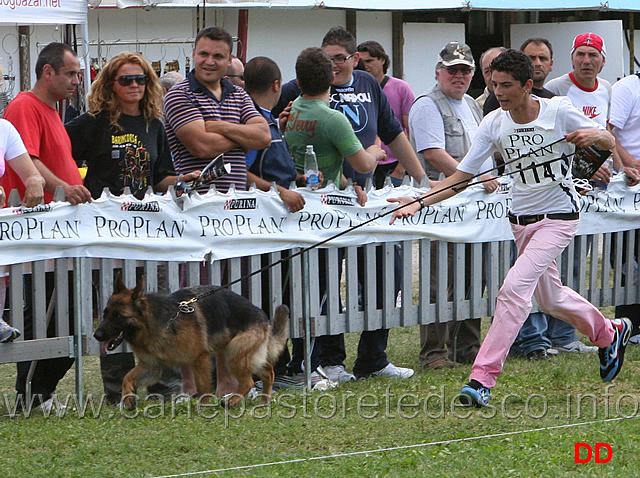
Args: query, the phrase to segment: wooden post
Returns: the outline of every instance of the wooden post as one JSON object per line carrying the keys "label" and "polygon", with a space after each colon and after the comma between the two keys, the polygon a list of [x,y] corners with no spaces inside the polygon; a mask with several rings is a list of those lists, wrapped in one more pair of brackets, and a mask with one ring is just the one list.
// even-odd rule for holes
{"label": "wooden post", "polygon": [[356,11],[354,10],[346,10],[346,28],[357,40],[357,32]]}
{"label": "wooden post", "polygon": [[29,26],[18,26],[19,59],[20,79],[20,91],[27,91],[31,89],[31,77],[30,54],[30,37]]}
{"label": "wooden post", "polygon": [[634,39],[635,21],[635,12],[629,12],[629,23],[628,27],[629,35],[629,74],[633,74],[635,71],[635,43]]}
{"label": "wooden post", "polygon": [[403,55],[404,38],[403,33],[403,12],[392,12],[392,65],[393,71],[392,73],[394,77],[402,79],[404,74]]}
{"label": "wooden post", "polygon": [[249,17],[248,9],[240,9],[238,17],[238,32],[239,44],[237,50],[237,56],[244,64],[247,60],[246,56],[247,48],[248,26]]}

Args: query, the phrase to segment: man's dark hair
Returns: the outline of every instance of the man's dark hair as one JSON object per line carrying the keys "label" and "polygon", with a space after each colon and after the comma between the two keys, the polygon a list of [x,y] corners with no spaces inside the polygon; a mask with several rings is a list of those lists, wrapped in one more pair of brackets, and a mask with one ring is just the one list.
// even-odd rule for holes
{"label": "man's dark hair", "polygon": [[282,80],[281,72],[277,64],[269,57],[259,56],[252,59],[245,65],[245,69],[243,77],[245,84],[245,90],[250,94],[261,94],[266,92],[276,80]]}
{"label": "man's dark hair", "polygon": [[336,45],[344,47],[345,49],[350,55],[356,52],[356,39],[351,33],[342,27],[332,27],[325,35],[322,41],[321,48],[330,45]]}
{"label": "man's dark hair", "polygon": [[550,58],[553,59],[553,49],[551,43],[545,38],[530,38],[526,40],[525,40],[523,44],[521,45],[520,50],[522,51],[531,43],[533,43],[539,45],[544,44],[549,50],[550,54]]}
{"label": "man's dark hair", "polygon": [[303,50],[297,58],[295,67],[297,79],[302,93],[313,96],[321,94],[329,89],[333,80],[332,62],[328,55],[320,48],[313,47]]}
{"label": "man's dark hair", "polygon": [[521,51],[512,49],[508,49],[502,53],[492,61],[490,65],[491,71],[497,71],[510,74],[516,80],[520,82],[522,86],[530,79],[533,79],[533,65],[531,59]]}
{"label": "man's dark hair", "polygon": [[76,56],[75,51],[69,46],[63,43],[53,42],[43,48],[40,53],[36,62],[35,71],[37,81],[41,78],[43,71],[45,65],[50,65],[57,74],[59,70],[64,64],[64,57],[66,52],[69,52]]}
{"label": "man's dark hair", "polygon": [[198,41],[205,36],[209,39],[213,41],[225,41],[229,46],[230,51],[234,50],[233,49],[233,38],[224,28],[216,26],[212,26],[203,29],[199,31],[196,37],[194,45],[197,45]]}
{"label": "man's dark hair", "polygon": [[381,44],[376,41],[367,41],[360,43],[357,47],[357,52],[367,52],[372,57],[383,60],[383,73],[386,74],[390,63],[390,59]]}

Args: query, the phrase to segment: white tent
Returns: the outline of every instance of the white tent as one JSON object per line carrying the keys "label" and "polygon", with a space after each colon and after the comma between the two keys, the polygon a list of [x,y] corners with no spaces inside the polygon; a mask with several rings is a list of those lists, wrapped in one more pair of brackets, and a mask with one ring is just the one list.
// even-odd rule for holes
{"label": "white tent", "polygon": [[[87,0],[5,0],[0,2],[0,25],[82,25],[84,38],[88,38],[87,16],[88,6]],[[83,52],[79,52],[84,59],[85,72],[88,66],[86,59],[88,55],[88,45],[84,41]],[[89,75],[85,75],[85,91],[88,91],[90,80]],[[7,106],[3,100],[1,106]],[[3,91],[6,97],[7,92]]]}
{"label": "white tent", "polygon": [[640,0],[565,0],[560,4],[555,0],[522,0],[515,2],[508,0],[369,0],[365,2],[356,2],[352,0],[91,0],[101,6],[118,6],[119,8],[138,7],[201,5],[213,6],[221,8],[307,8],[347,9],[393,11],[444,10],[454,9],[465,10],[510,11],[517,10],[540,11],[544,10],[561,11],[595,10],[640,11]]}
{"label": "white tent", "polygon": [[15,24],[19,25],[40,24],[87,24],[87,0],[11,0],[0,2],[0,24]]}

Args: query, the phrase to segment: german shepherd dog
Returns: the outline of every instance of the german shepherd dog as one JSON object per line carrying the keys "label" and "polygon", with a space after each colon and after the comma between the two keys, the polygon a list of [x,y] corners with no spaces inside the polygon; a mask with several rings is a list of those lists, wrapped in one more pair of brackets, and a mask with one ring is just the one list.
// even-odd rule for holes
{"label": "german shepherd dog", "polygon": [[[223,404],[230,407],[236,406],[254,385],[253,374],[263,381],[263,402],[269,402],[275,373],[272,364],[284,349],[288,335],[289,309],[284,305],[278,306],[272,325],[262,310],[252,304],[245,298],[225,288],[214,286],[203,286],[178,290],[170,295],[148,294],[144,292],[144,277],[139,278],[135,289],[128,289],[118,275],[113,293],[104,311],[104,319],[93,336],[99,341],[106,342],[106,350],[114,350],[125,339],[136,356],[137,364],[124,378],[122,388],[123,405],[132,410],[136,405],[135,396],[136,388],[157,382],[161,375],[161,366],[191,366],[194,373],[197,390],[204,403],[208,403],[211,393],[212,355],[223,352],[227,369],[239,382],[237,393],[225,398]],[[191,301],[187,306],[179,307],[182,301]]]}

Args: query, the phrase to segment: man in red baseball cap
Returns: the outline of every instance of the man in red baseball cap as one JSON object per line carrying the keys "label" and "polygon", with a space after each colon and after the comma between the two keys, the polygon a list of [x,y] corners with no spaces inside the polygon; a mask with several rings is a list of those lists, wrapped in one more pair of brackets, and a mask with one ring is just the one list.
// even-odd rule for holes
{"label": "man in red baseball cap", "polygon": [[[594,33],[584,33],[576,36],[572,44],[571,57],[573,71],[558,78],[552,80],[545,84],[545,88],[557,95],[568,96],[574,106],[585,114],[589,118],[606,127],[608,122],[611,98],[611,84],[606,80],[597,76],[605,66],[606,52],[604,40],[598,35]],[[614,165],[609,161],[595,173],[593,179],[605,185],[609,183],[611,172],[609,168]]]}
{"label": "man in red baseball cap", "polygon": [[600,36],[594,33],[584,33],[575,37],[571,51],[571,58],[573,71],[548,82],[544,87],[558,95],[569,96],[574,106],[582,111],[587,116],[606,127],[609,112],[609,107],[611,96],[611,84],[598,76],[605,64],[606,58],[606,51],[604,41]]}

